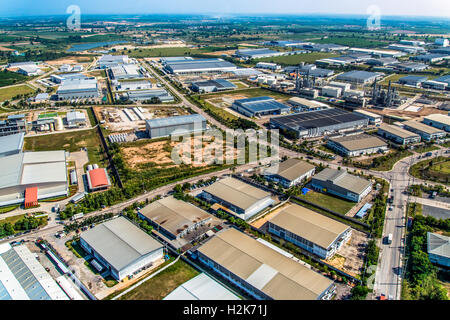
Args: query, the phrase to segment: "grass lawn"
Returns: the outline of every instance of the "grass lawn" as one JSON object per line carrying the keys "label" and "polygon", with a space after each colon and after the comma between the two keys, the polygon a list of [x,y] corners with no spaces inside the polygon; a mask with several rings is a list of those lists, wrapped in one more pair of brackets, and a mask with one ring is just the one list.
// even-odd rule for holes
{"label": "grass lawn", "polygon": [[15,205],[11,205],[3,207],[0,208],[0,214],[9,212],[14,210],[20,206],[21,205],[17,204]]}
{"label": "grass lawn", "polygon": [[298,195],[299,198],[304,199],[310,202],[318,205],[322,207],[327,208],[341,214],[346,214],[349,210],[355,206],[355,203],[350,201],[338,198],[327,194],[316,192],[311,190],[305,195],[301,195],[303,194]]}
{"label": "grass lawn", "polygon": [[35,92],[35,90],[26,85],[19,85],[17,86],[5,88],[0,89],[0,102],[4,102],[2,101],[8,100],[18,95],[23,94],[27,94]]}
{"label": "grass lawn", "polygon": [[258,62],[261,61],[281,64],[282,65],[295,65],[301,62],[309,63],[313,63],[317,60],[327,58],[336,57],[340,55],[333,53],[315,52],[313,53],[309,53],[293,55],[286,56],[272,57],[257,59],[254,60]]}
{"label": "grass lawn", "polygon": [[145,282],[130,292],[121,297],[120,300],[160,300],[167,296],[172,291],[185,282],[193,278],[199,274],[199,272],[183,261],[180,260],[151,279]]}
{"label": "grass lawn", "polygon": [[449,160],[442,163],[434,165],[431,167],[431,171],[433,171],[450,175],[450,160]]}
{"label": "grass lawn", "polygon": [[450,179],[450,159],[445,157],[437,157],[430,160],[425,160],[418,163],[412,166],[409,170],[410,174],[420,179],[433,181],[437,182],[448,183]]}
{"label": "grass lawn", "polygon": [[141,49],[128,51],[122,51],[124,50],[119,51],[118,50],[119,54],[127,54],[131,57],[137,58],[150,57],[161,57],[182,56],[186,56],[194,54],[200,54],[204,53],[211,52],[211,50],[206,48],[200,49],[194,49],[186,47],[167,47],[165,48],[151,48]]}
{"label": "grass lawn", "polygon": [[433,152],[431,151],[439,150],[439,148],[438,147],[434,145],[429,145],[431,146],[422,146],[414,149],[414,151],[416,151],[418,153]]}
{"label": "grass lawn", "polygon": [[100,140],[96,129],[87,130],[72,132],[31,137],[25,138],[25,151],[41,151],[64,150],[71,152],[79,151],[83,147],[87,147],[90,163],[98,163],[100,166],[103,160]]}
{"label": "grass lawn", "polygon": [[9,217],[0,220],[0,225],[3,225],[7,223],[15,224],[18,221],[25,217],[25,214],[21,214],[23,215],[12,216],[14,217]]}
{"label": "grass lawn", "polygon": [[28,77],[24,75],[20,74],[16,72],[11,72],[6,70],[2,72],[0,72],[0,87],[11,85],[22,82],[26,81]]}

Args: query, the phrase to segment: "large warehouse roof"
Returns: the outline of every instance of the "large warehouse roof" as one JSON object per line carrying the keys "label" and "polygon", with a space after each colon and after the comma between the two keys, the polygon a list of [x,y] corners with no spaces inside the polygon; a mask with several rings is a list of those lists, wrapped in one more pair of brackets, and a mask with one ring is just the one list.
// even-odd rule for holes
{"label": "large warehouse roof", "polygon": [[347,81],[362,82],[370,81],[374,80],[382,74],[378,73],[377,73],[359,70],[354,70],[341,74],[336,77],[337,80]]}
{"label": "large warehouse roof", "polygon": [[298,159],[292,158],[278,164],[278,166],[271,166],[266,172],[266,174],[275,174],[286,179],[287,180],[292,181],[316,168],[315,166],[304,161]]}
{"label": "large warehouse roof", "polygon": [[321,181],[330,181],[335,185],[344,189],[348,190],[357,194],[361,194],[365,190],[371,185],[371,182],[365,179],[350,174],[345,170],[338,170],[329,168],[325,168],[324,170],[312,177],[316,180]]}
{"label": "large warehouse roof", "polygon": [[233,228],[231,228],[217,234],[197,250],[235,275],[241,278],[270,297],[277,300],[317,300],[333,283],[332,281],[291,259]]}
{"label": "large warehouse roof", "polygon": [[162,247],[160,243],[147,234],[124,217],[119,217],[103,223],[83,233],[80,237],[101,256],[112,266],[119,271],[144,256]]}
{"label": "large warehouse roof", "polygon": [[365,120],[366,118],[360,115],[352,113],[340,109],[331,108],[322,110],[300,113],[284,116],[272,117],[271,121],[275,122],[287,127],[297,130],[306,130],[314,128],[326,127],[336,125],[343,123],[351,122],[361,120]]}
{"label": "large warehouse roof", "polygon": [[425,119],[432,121],[438,122],[444,124],[448,126],[450,126],[450,116],[442,114],[433,114],[426,116]]}
{"label": "large warehouse roof", "polygon": [[175,73],[184,72],[189,72],[191,71],[196,72],[200,72],[209,70],[213,69],[236,69],[236,66],[232,63],[221,59],[213,58],[211,59],[203,59],[175,61],[171,62],[171,61],[166,62],[166,66],[170,71]]}
{"label": "large warehouse roof", "polygon": [[409,120],[402,123],[403,125],[428,134],[444,133],[444,131],[428,125],[413,120]]}
{"label": "large warehouse roof", "polygon": [[201,123],[207,120],[202,115],[198,114],[190,114],[192,115],[187,115],[177,116],[165,118],[146,120],[147,124],[150,128],[156,128],[172,126],[179,125],[187,124],[195,122]]}
{"label": "large warehouse roof", "polygon": [[252,113],[264,112],[273,111],[279,111],[289,109],[289,107],[277,101],[273,98],[266,96],[259,97],[250,98],[235,100],[234,103],[238,105]]}
{"label": "large warehouse roof", "polygon": [[428,253],[443,257],[450,259],[450,237],[449,237],[435,233],[428,232],[427,235],[427,247]]}
{"label": "large warehouse roof", "polygon": [[229,177],[218,181],[204,189],[207,193],[211,194],[216,197],[236,206],[244,210],[248,209],[258,201],[270,196],[270,193],[262,190],[232,177]]}
{"label": "large warehouse roof", "polygon": [[17,153],[21,151],[23,147],[25,133],[24,132],[0,137],[0,158],[2,155],[6,155],[10,153]]}
{"label": "large warehouse roof", "polygon": [[307,240],[312,242],[325,249],[331,246],[333,243],[339,236],[350,228],[349,226],[299,205],[295,204],[288,204],[278,210],[281,210],[268,221]]}
{"label": "large warehouse roof", "polygon": [[193,205],[183,201],[175,199],[174,197],[167,197],[154,202],[140,210],[140,213],[152,221],[162,226],[162,227],[173,235],[176,236],[186,229],[190,227],[194,224],[202,221],[211,218],[211,215]]}
{"label": "large warehouse roof", "polygon": [[342,146],[346,149],[350,151],[365,150],[363,149],[374,148],[388,145],[387,143],[377,137],[366,134],[359,134],[357,135],[352,135],[334,138],[330,138],[330,140]]}
{"label": "large warehouse roof", "polygon": [[240,300],[238,296],[235,295],[230,291],[204,273],[199,274],[199,275],[184,283],[178,287],[162,300]]}
{"label": "large warehouse roof", "polygon": [[385,123],[383,123],[379,126],[379,130],[380,129],[391,134],[399,137],[405,139],[412,137],[418,137],[418,135],[412,132],[406,130],[394,125],[390,125]]}

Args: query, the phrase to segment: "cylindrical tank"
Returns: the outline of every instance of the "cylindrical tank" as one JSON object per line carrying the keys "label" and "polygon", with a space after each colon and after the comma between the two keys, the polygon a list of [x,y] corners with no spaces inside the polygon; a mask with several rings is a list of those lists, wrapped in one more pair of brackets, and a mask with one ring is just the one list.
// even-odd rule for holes
{"label": "cylindrical tank", "polygon": [[89,171],[93,169],[93,166],[92,165],[88,165],[87,167],[87,171]]}
{"label": "cylindrical tank", "polygon": [[98,169],[99,168],[98,164],[93,164],[93,169]]}
{"label": "cylindrical tank", "polygon": [[55,129],[56,131],[60,131],[63,130],[63,122],[61,118],[62,117],[58,117],[56,118]]}

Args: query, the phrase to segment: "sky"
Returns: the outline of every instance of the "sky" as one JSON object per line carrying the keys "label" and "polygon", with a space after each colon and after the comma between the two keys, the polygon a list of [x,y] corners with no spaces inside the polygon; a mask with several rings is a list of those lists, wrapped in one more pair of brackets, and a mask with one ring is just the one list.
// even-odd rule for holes
{"label": "sky", "polygon": [[71,5],[79,5],[82,14],[153,14],[164,13],[175,14],[182,13],[217,14],[316,14],[368,14],[367,10],[374,4],[378,7],[382,15],[450,17],[450,0],[332,0],[163,0],[76,0],[0,0],[0,16],[26,16],[67,14],[66,9]]}

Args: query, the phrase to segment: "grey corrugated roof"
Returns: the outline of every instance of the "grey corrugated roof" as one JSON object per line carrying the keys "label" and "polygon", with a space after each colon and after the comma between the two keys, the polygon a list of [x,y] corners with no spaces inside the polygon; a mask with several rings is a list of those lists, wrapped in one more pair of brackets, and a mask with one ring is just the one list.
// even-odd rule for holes
{"label": "grey corrugated roof", "polygon": [[117,218],[103,223],[83,233],[80,237],[86,242],[112,266],[119,271],[144,256],[162,247],[162,244],[157,241],[147,234],[124,217]]}
{"label": "grey corrugated roof", "polygon": [[334,138],[330,138],[330,140],[342,146],[346,149],[350,151],[363,150],[363,149],[374,148],[383,146],[387,146],[387,143],[377,137],[366,134],[360,134],[356,135],[352,135]]}
{"label": "grey corrugated roof", "polygon": [[271,167],[267,170],[269,174],[276,174],[290,181],[292,181],[314,169],[315,166],[304,161],[297,159],[292,158],[278,164],[278,170],[276,173],[276,166]]}
{"label": "grey corrugated roof", "polygon": [[24,138],[25,133],[21,132],[23,133],[12,134],[14,135],[1,136],[0,139],[0,157],[2,153],[7,153],[15,151],[21,151],[23,146]]}
{"label": "grey corrugated roof", "polygon": [[405,139],[415,137],[420,137],[420,136],[414,133],[394,125],[390,125],[382,122],[379,128],[380,129],[391,134],[399,137]]}
{"label": "grey corrugated roof", "polygon": [[329,168],[325,168],[325,169],[313,177],[314,179],[325,182],[328,181],[332,182],[335,185],[360,195],[372,183],[367,180],[350,174],[344,170],[338,170]]}
{"label": "grey corrugated roof", "polygon": [[197,122],[201,123],[207,120],[202,115],[198,114],[193,114],[191,115],[187,115],[170,117],[166,118],[154,119],[148,120],[146,121],[148,125],[152,128],[162,127],[192,123]]}
{"label": "grey corrugated roof", "polygon": [[450,259],[450,238],[446,236],[434,233],[427,232],[427,243],[428,253],[443,257]]}

